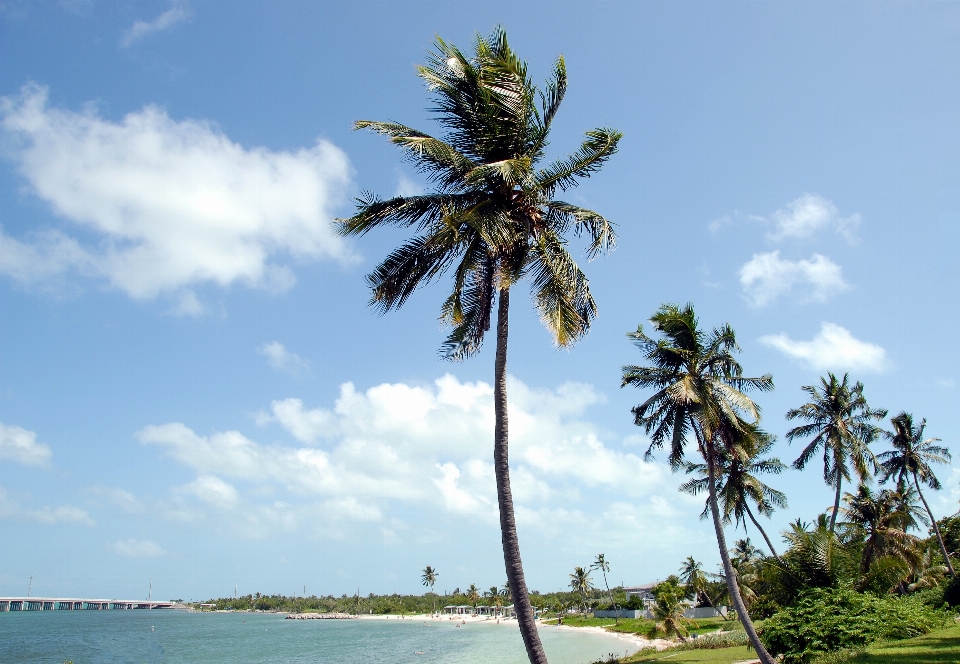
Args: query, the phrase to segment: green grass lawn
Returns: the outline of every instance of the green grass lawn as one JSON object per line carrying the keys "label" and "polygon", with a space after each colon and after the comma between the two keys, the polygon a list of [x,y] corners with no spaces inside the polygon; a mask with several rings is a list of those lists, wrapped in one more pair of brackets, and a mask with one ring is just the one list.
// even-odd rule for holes
{"label": "green grass lawn", "polygon": [[739,662],[752,661],[755,657],[753,650],[743,646],[738,647],[710,650],[666,651],[644,655],[637,655],[620,661],[624,664],[638,662],[663,662],[664,664],[685,663],[733,664]]}
{"label": "green grass lawn", "polygon": [[[852,664],[955,664],[960,662],[960,626],[954,626],[949,628],[935,631],[921,637],[895,642],[871,646],[866,653],[847,660]],[[753,660],[753,651],[741,646],[714,650],[669,651],[634,656],[620,661],[625,664],[639,662],[689,663],[700,662],[714,664],[730,664]]]}
{"label": "green grass lawn", "polygon": [[[611,631],[637,634],[646,636],[653,622],[649,620],[620,618],[618,626],[613,618],[598,618],[582,616],[566,616],[563,621],[563,625],[581,627],[603,627]],[[740,629],[740,623],[735,620],[724,620],[720,618],[709,618],[696,621],[689,626],[690,633],[701,635],[715,632],[719,629],[726,631]],[[547,624],[556,624],[555,619],[543,621]]]}
{"label": "green grass lawn", "polygon": [[960,625],[942,630],[938,630],[923,636],[911,639],[872,646],[867,652],[850,660],[858,664],[935,664],[960,662]]}

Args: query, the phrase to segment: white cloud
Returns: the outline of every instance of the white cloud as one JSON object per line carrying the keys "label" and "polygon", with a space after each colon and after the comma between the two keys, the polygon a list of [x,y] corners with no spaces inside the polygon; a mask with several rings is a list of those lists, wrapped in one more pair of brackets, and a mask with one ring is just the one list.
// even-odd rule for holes
{"label": "white cloud", "polygon": [[96,505],[102,500],[108,504],[130,514],[145,512],[145,505],[131,493],[118,487],[90,486],[86,491]]}
{"label": "white cloud", "polygon": [[212,475],[201,475],[193,482],[185,486],[181,490],[194,495],[204,502],[222,509],[232,509],[238,505],[240,498],[236,489],[230,484]]}
{"label": "white cloud", "polygon": [[398,183],[394,195],[400,197],[407,197],[418,196],[423,193],[423,188],[417,183],[401,172],[398,175]]}
{"label": "white cloud", "polygon": [[48,446],[36,441],[36,433],[17,426],[4,425],[0,422],[0,459],[10,459],[25,465],[36,466],[46,466],[52,456],[52,452]]}
{"label": "white cloud", "polygon": [[823,255],[815,254],[808,260],[793,261],[781,258],[779,250],[766,253],[754,254],[750,261],[744,264],[739,271],[740,281],[747,299],[752,305],[760,307],[771,303],[781,296],[796,290],[802,291],[801,300],[810,301],[823,301],[833,294],[849,288],[843,279],[841,267]]}
{"label": "white cloud", "polygon": [[115,554],[126,557],[143,558],[150,558],[164,556],[167,552],[157,544],[149,540],[137,540],[132,538],[124,541],[120,541],[114,542],[108,545]]}
{"label": "white cloud", "polygon": [[778,240],[789,238],[808,238],[823,229],[831,229],[849,241],[855,240],[855,232],[862,220],[858,212],[843,218],[834,203],[819,195],[807,193],[792,201],[774,213],[771,219],[777,227],[770,235],[771,239]]}
{"label": "white cloud", "polygon": [[847,370],[882,371],[888,364],[886,351],[878,345],[858,340],[846,329],[833,323],[823,322],[819,334],[809,341],[795,341],[784,333],[761,337],[760,342],[778,350],[789,356],[800,360],[817,371],[843,371]]}
{"label": "white cloud", "polygon": [[188,19],[190,15],[189,11],[183,6],[176,3],[172,8],[160,15],[151,22],[137,21],[125,31],[120,41],[120,45],[125,48],[151,34],[165,30]]}
{"label": "white cloud", "polygon": [[[274,400],[270,414],[259,417],[260,423],[275,422],[284,428],[303,446],[259,443],[234,430],[201,436],[180,422],[147,427],[137,434],[142,443],[159,446],[169,456],[197,473],[205,488],[230,481],[229,497],[217,507],[232,507],[248,533],[270,527],[291,528],[314,521],[377,522],[392,531],[386,522],[401,505],[458,514],[492,525],[497,522],[497,502],[492,459],[493,419],[492,387],[484,382],[464,383],[447,374],[430,385],[382,384],[360,392],[351,383],[343,384],[332,409],[305,407],[301,399]],[[587,409],[604,398],[589,386],[570,382],[551,390],[533,389],[510,377],[511,473],[515,501],[526,510],[550,509],[559,494],[567,504],[578,501],[583,491],[598,491],[643,505],[659,492],[674,489],[664,464],[644,462],[637,454],[608,447],[597,427],[582,418]],[[266,485],[289,493],[283,509],[260,504],[254,488]]]}
{"label": "white cloud", "polygon": [[268,364],[275,369],[296,375],[308,367],[308,362],[296,354],[286,349],[284,345],[277,341],[262,344],[257,351],[267,357]]}
{"label": "white cloud", "polygon": [[235,283],[275,290],[289,289],[296,281],[292,271],[282,260],[353,259],[345,242],[334,233],[329,219],[350,181],[350,168],[346,155],[326,140],[293,152],[241,147],[207,122],[191,120],[174,121],[162,109],[150,105],[115,122],[101,118],[91,107],[80,113],[47,107],[47,89],[27,84],[19,96],[0,99],[0,120],[13,148],[12,156],[35,194],[48,203],[57,215],[79,230],[93,232],[95,240],[83,243],[61,230],[39,231],[17,239],[0,232],[0,271],[24,285],[47,287],[70,274],[98,277],[132,297],[145,300],[161,294],[180,295],[179,313],[197,315],[203,308],[188,289],[192,286],[211,283],[225,287]]}
{"label": "white cloud", "polygon": [[47,506],[37,509],[24,509],[18,501],[10,496],[6,489],[0,487],[0,519],[31,521],[47,525],[53,525],[61,523],[71,523],[89,526],[96,526],[95,522],[86,511],[74,506],[66,505],[54,508]]}

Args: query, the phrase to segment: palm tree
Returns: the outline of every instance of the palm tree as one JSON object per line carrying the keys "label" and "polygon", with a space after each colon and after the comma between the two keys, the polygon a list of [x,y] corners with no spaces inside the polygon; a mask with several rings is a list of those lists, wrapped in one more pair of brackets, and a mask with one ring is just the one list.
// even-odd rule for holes
{"label": "palm tree", "polygon": [[[722,506],[724,524],[733,522],[746,526],[746,518],[750,520],[762,535],[774,558],[780,559],[769,537],[754,515],[749,502],[756,504],[759,514],[770,517],[776,507],[785,508],[788,503],[785,494],[763,483],[756,475],[762,473],[780,474],[786,467],[778,458],[762,458],[773,446],[776,438],[755,426],[749,425],[742,431],[731,432],[739,439],[733,450],[718,449],[717,464],[719,483],[717,489]],[[706,489],[708,470],[704,463],[686,463],[687,474],[698,472],[699,476],[679,486],[681,491],[695,495]],[[704,509],[701,518],[706,518],[709,510],[709,503]]]}
{"label": "palm tree", "polygon": [[465,595],[467,600],[472,604],[476,614],[476,609],[480,599],[479,588],[477,588],[475,584],[471,584],[468,588]]}
{"label": "palm tree", "polygon": [[[908,562],[915,562],[919,557],[916,550],[917,538],[907,533],[908,528],[916,527],[917,521],[916,507],[910,505],[910,496],[896,491],[883,490],[875,494],[867,485],[861,484],[856,495],[847,493],[843,500],[848,506],[840,509],[846,518],[845,525],[852,528],[863,536],[860,570],[861,575],[866,576],[875,558],[885,555],[893,555]],[[908,491],[913,490],[909,487],[903,487]]]}
{"label": "palm tree", "polygon": [[883,431],[883,435],[890,441],[894,449],[880,454],[877,459],[881,462],[882,477],[880,482],[884,483],[893,476],[901,483],[911,478],[929,517],[942,554],[951,578],[956,575],[936,521],[920,487],[921,481],[934,490],[939,490],[942,486],[931,468],[931,464],[945,464],[950,462],[951,456],[948,448],[934,444],[941,441],[937,438],[922,438],[927,420],[923,419],[917,427],[914,423],[911,414],[904,412],[890,419],[894,427],[894,432]]}
{"label": "palm tree", "polygon": [[488,604],[492,607],[496,607],[496,614],[499,615],[499,611],[504,603],[504,596],[500,589],[493,585],[488,591],[484,592],[484,597],[488,599]]}
{"label": "palm tree", "polygon": [[863,395],[863,385],[859,381],[851,387],[846,373],[840,382],[832,372],[825,378],[821,377],[820,389],[812,385],[801,388],[809,395],[811,400],[798,408],[789,410],[786,415],[788,420],[801,419],[808,420],[808,424],[796,427],[787,432],[786,437],[790,442],[798,438],[814,437],[792,465],[801,471],[817,451],[823,449],[824,479],[826,484],[835,488],[835,499],[830,521],[830,531],[834,532],[838,512],[840,508],[841,490],[843,479],[850,480],[850,464],[861,481],[869,476],[871,464],[875,463],[875,459],[868,446],[881,431],[871,420],[881,420],[887,416],[884,409],[871,409]]}
{"label": "palm tree", "polygon": [[570,576],[570,588],[581,596],[581,605],[585,613],[587,605],[586,596],[595,588],[592,584],[588,570],[578,566]]}
{"label": "palm tree", "polygon": [[592,570],[596,569],[601,571],[603,575],[604,581],[611,603],[615,612],[615,624],[619,625],[619,610],[615,602],[607,580],[606,573],[610,570],[610,566],[603,553],[598,553],[595,560],[590,566],[588,570]]}
{"label": "palm tree", "polygon": [[[429,587],[432,594],[433,587],[439,574],[435,569],[428,565],[423,569],[421,578],[423,587]],[[433,613],[436,614],[435,605],[435,595],[434,593],[433,602]]]}
{"label": "palm tree", "polygon": [[522,278],[531,275],[534,304],[558,346],[569,347],[585,334],[597,312],[587,279],[567,250],[565,235],[586,233],[589,242],[586,256],[591,258],[613,247],[615,236],[612,224],[599,214],[553,198],[598,170],[616,152],[621,133],[607,128],[588,131],[584,142],[574,154],[541,168],[552,122],[566,92],[567,78],[563,57],[559,58],[544,91],[539,92],[528,76],[526,66],[510,48],[504,31],[498,27],[489,39],[476,38],[473,58],[440,39],[419,73],[432,92],[441,124],[449,131],[442,140],[397,123],[361,121],[354,126],[387,135],[436,186],[434,193],[382,200],[369,193],[358,199],[355,216],[337,221],[341,235],[363,235],[378,226],[413,227],[418,235],[393,252],[366,277],[373,293],[371,303],[383,312],[402,306],[416,288],[453,271],[453,290],[441,307],[441,319],[453,328],[441,350],[448,358],[461,360],[477,352],[490,326],[495,302],[497,307],[494,395],[494,461],[505,566],[528,658],[535,664],[547,662],[537,631],[522,568],[509,475],[506,373],[510,287]]}
{"label": "palm tree", "polygon": [[654,623],[647,634],[652,639],[661,634],[668,637],[675,635],[683,642],[689,634],[687,626],[693,622],[684,616],[685,607],[683,603],[681,593],[672,591],[663,584],[655,595],[655,599],[650,608],[654,618]]}
{"label": "palm tree", "polygon": [[734,561],[741,561],[747,563],[753,563],[763,558],[759,549],[752,545],[749,536],[747,538],[735,541],[734,545],[731,550],[732,555]]}
{"label": "palm tree", "polygon": [[702,564],[696,561],[691,555],[681,565],[679,577],[689,595],[693,595],[698,604],[702,602],[704,598],[712,605],[706,593],[706,589],[709,582],[706,575],[703,571]]}
{"label": "palm tree", "polygon": [[675,471],[683,466],[688,439],[692,433],[698,451],[707,465],[709,501],[726,581],[733,605],[753,647],[764,664],[774,664],[773,660],[762,644],[743,602],[727,549],[717,497],[718,455],[733,453],[740,433],[751,424],[743,418],[759,421],[759,408],[744,392],[749,389],[772,390],[772,377],[746,378],[732,353],[739,350],[734,331],[728,324],[707,333],[700,329],[692,304],[683,307],[667,304],[662,306],[651,319],[654,330],[663,335],[659,342],[647,336],[641,327],[629,335],[651,366],[623,366],[623,386],[630,385],[657,390],[645,402],[633,408],[636,425],[643,426],[651,441],[645,457],[651,458],[654,451],[670,441],[669,462]]}

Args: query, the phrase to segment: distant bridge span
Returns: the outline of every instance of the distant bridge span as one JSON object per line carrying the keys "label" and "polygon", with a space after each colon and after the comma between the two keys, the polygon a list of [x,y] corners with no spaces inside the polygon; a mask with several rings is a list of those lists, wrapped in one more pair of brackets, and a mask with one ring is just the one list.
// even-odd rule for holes
{"label": "distant bridge span", "polygon": [[165,602],[134,600],[100,599],[26,597],[0,597],[0,612],[17,611],[85,610],[104,610],[169,609],[175,606],[175,602]]}

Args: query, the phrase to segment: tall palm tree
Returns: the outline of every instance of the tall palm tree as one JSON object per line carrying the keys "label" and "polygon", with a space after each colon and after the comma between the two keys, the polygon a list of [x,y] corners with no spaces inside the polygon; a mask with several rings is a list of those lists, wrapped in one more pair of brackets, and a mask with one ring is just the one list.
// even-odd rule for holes
{"label": "tall palm tree", "polygon": [[643,426],[651,441],[645,457],[651,458],[655,450],[670,442],[669,462],[674,470],[683,467],[687,444],[693,442],[707,466],[709,502],[726,581],[733,605],[753,647],[764,664],[775,663],[760,641],[742,598],[727,548],[717,499],[718,455],[732,454],[742,431],[760,417],[759,408],[744,392],[751,389],[773,390],[773,379],[768,375],[757,378],[744,377],[733,353],[739,350],[733,329],[727,324],[708,333],[700,329],[692,304],[682,307],[666,303],[650,319],[655,331],[662,335],[659,341],[646,336],[641,326],[629,335],[651,365],[623,367],[622,384],[654,389],[655,393],[643,403],[633,408],[636,425]]}
{"label": "tall palm tree", "polygon": [[945,464],[950,462],[951,456],[948,448],[934,444],[942,441],[937,438],[923,438],[926,420],[922,419],[919,425],[915,425],[911,414],[904,412],[890,419],[894,427],[894,432],[882,431],[895,449],[878,454],[882,472],[881,484],[895,476],[901,484],[908,479],[912,479],[918,495],[923,503],[933,527],[942,554],[951,578],[956,575],[937,523],[920,487],[921,481],[932,489],[939,490],[942,486],[932,469],[930,464]]}
{"label": "tall palm tree", "polygon": [[[916,508],[910,505],[910,496],[896,491],[882,490],[875,494],[867,485],[861,484],[856,495],[845,493],[844,502],[848,505],[839,510],[846,517],[845,525],[855,528],[863,537],[863,547],[861,557],[860,572],[864,577],[870,570],[871,565],[876,558],[885,555],[892,555],[911,563],[920,557],[917,547],[917,538],[907,533],[908,529],[917,525]],[[911,487],[903,487],[909,491]]]}
{"label": "tall palm tree", "polygon": [[598,553],[595,560],[588,569],[592,570],[596,569],[602,572],[605,586],[607,590],[611,604],[615,613],[615,624],[619,625],[619,610],[615,602],[607,580],[606,573],[610,571],[610,565],[603,553]]}
{"label": "tall palm tree", "polygon": [[484,597],[487,598],[489,606],[494,607],[497,615],[499,615],[499,612],[504,603],[504,595],[498,587],[492,586],[488,591],[484,592]]}
{"label": "tall palm tree", "polygon": [[480,597],[480,593],[479,589],[475,584],[471,584],[467,589],[465,596],[468,601],[473,605],[476,614],[476,609],[479,602]]}
{"label": "tall palm tree", "polygon": [[547,662],[537,631],[522,568],[509,475],[506,373],[510,287],[530,275],[535,306],[558,347],[569,347],[585,334],[597,312],[587,279],[567,250],[565,235],[587,234],[589,259],[613,247],[616,238],[612,224],[599,214],[554,198],[598,170],[615,152],[622,133],[606,128],[589,131],[581,147],[573,154],[541,168],[550,128],[568,87],[563,57],[557,59],[551,78],[541,93],[528,77],[526,65],[509,47],[505,32],[498,27],[489,39],[476,38],[472,58],[440,39],[419,72],[434,97],[435,111],[447,132],[443,140],[397,123],[361,121],[354,125],[388,136],[435,185],[434,193],[383,200],[369,193],[358,199],[355,216],[337,221],[341,235],[363,235],[380,225],[414,228],[416,236],[388,256],[367,278],[373,293],[371,303],[383,312],[402,306],[417,287],[430,283],[449,270],[453,272],[453,290],[441,307],[441,319],[453,328],[441,350],[448,358],[460,360],[478,352],[497,305],[497,341],[494,373],[494,462],[505,566],[528,658],[535,664]]}
{"label": "tall palm tree", "polygon": [[[762,535],[775,559],[779,557],[769,537],[754,515],[750,507],[751,501],[755,504],[760,515],[770,517],[776,508],[785,508],[787,504],[786,495],[762,482],[756,475],[763,473],[779,474],[787,467],[777,458],[762,458],[772,447],[776,439],[756,426],[750,425],[743,431],[732,431],[733,436],[737,438],[737,443],[730,452],[725,449],[718,449],[717,463],[719,483],[717,489],[722,507],[724,523],[746,524],[747,517]],[[705,463],[686,463],[687,474],[698,472],[699,476],[679,486],[681,491],[695,495],[707,489],[708,470]],[[704,509],[701,518],[706,518],[709,511],[709,503]]]}
{"label": "tall palm tree", "polygon": [[583,568],[578,566],[570,576],[570,588],[581,596],[581,605],[585,613],[587,604],[586,598],[587,594],[593,591],[594,587],[590,578],[589,570]]}
{"label": "tall palm tree", "polygon": [[428,565],[423,569],[421,577],[422,585],[430,588],[431,593],[434,595],[433,600],[433,613],[436,613],[435,600],[435,594],[431,592],[439,574],[435,569]]}
{"label": "tall palm tree", "polygon": [[819,449],[823,452],[824,480],[827,485],[835,488],[835,499],[830,521],[830,531],[834,532],[840,505],[842,482],[851,479],[850,465],[861,481],[870,475],[870,466],[875,463],[875,458],[868,446],[882,430],[870,421],[886,418],[886,409],[871,409],[863,395],[863,384],[859,382],[851,386],[846,373],[841,382],[832,372],[825,378],[821,377],[821,387],[810,385],[802,388],[810,397],[810,401],[798,408],[789,410],[786,415],[788,420],[801,419],[809,422],[787,431],[786,437],[790,442],[799,438],[813,437],[792,465],[801,471]]}

